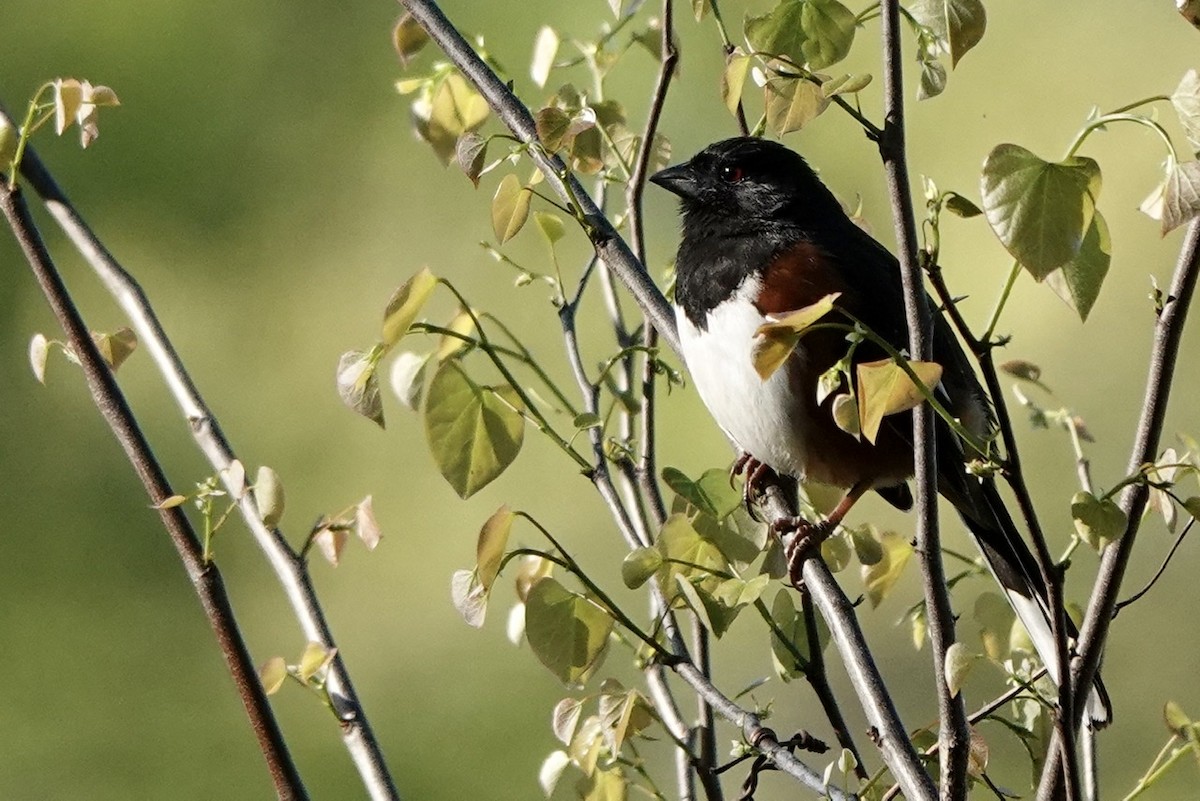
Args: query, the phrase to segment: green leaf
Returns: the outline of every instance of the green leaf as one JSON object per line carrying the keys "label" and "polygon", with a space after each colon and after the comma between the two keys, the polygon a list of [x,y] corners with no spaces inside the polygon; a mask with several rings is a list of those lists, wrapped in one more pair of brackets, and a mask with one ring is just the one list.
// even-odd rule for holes
{"label": "green leaf", "polygon": [[512,238],[524,225],[528,217],[532,193],[530,189],[522,185],[515,175],[509,174],[503,178],[493,198],[491,212],[493,231],[498,242],[502,244]]}
{"label": "green leaf", "polygon": [[720,583],[713,592],[713,597],[727,607],[732,609],[752,604],[760,597],[765,590],[770,580],[770,576],[766,574],[760,574],[750,579],[746,580],[736,577],[728,579]]}
{"label": "green leaf", "polygon": [[425,413],[425,428],[428,445],[440,472],[463,499],[467,498],[499,476],[518,455],[523,441],[524,421],[516,393],[509,387],[491,389],[474,384],[455,360],[448,360],[440,366],[428,389]]}
{"label": "green leaf", "polygon": [[405,13],[398,21],[393,31],[393,44],[402,66],[406,67],[409,63],[428,42],[429,38],[426,32],[410,13]]}
{"label": "green leaf", "polygon": [[982,182],[982,195],[984,210],[989,223],[1008,251],[1039,281],[1079,253],[1095,211],[1095,204],[1101,185],[1100,167],[1093,159],[1075,156],[1057,164],[1045,161],[1018,145],[1002,144],[993,149],[985,161]]}
{"label": "green leaf", "polygon": [[986,12],[981,0],[918,0],[907,9],[919,23],[931,29],[936,37],[946,43],[950,53],[952,67],[956,67],[963,56],[982,40],[986,27]]}
{"label": "green leaf", "polygon": [[1073,496],[1071,503],[1071,512],[1077,532],[1082,539],[1098,551],[1102,550],[1107,544],[1121,537],[1125,530],[1127,522],[1125,514],[1115,502],[1108,498],[1100,499],[1089,492],[1081,491]]}
{"label": "green leaf", "polygon": [[690,578],[694,576],[707,581],[713,587],[721,580],[714,574],[726,572],[728,566],[720,550],[711,542],[702,537],[683,514],[672,514],[661,529],[656,544],[664,562],[659,574],[659,583],[667,589],[674,580],[673,576],[677,574]]}
{"label": "green leaf", "polygon": [[1168,729],[1173,733],[1180,736],[1187,736],[1186,730],[1193,725],[1191,720],[1178,703],[1174,701],[1168,701],[1164,706],[1163,717]]}
{"label": "green leaf", "polygon": [[1082,321],[1086,321],[1087,317],[1097,298],[1111,261],[1111,241],[1108,228],[1100,212],[1096,211],[1078,254],[1061,267],[1049,275],[1046,282],[1061,299],[1077,311]]}
{"label": "green leaf", "polygon": [[618,764],[611,767],[605,767],[581,778],[576,784],[577,797],[582,801],[626,801],[628,796],[629,782],[625,776],[623,769]]}
{"label": "green leaf", "polygon": [[837,95],[858,93],[873,81],[873,76],[867,73],[853,75],[847,74],[821,83],[821,89],[825,96],[831,98]]}
{"label": "green leaf", "polygon": [[259,668],[259,677],[267,696],[272,695],[280,689],[288,676],[287,666],[283,657],[275,656],[270,659]]}
{"label": "green leaf", "polygon": [[839,534],[834,534],[824,539],[820,546],[821,558],[832,573],[838,573],[848,565],[852,554],[852,549],[848,544],[845,537]]}
{"label": "green leaf", "polygon": [[515,517],[509,506],[503,505],[489,517],[478,534],[476,570],[479,576],[479,580],[485,589],[489,590],[498,574],[501,562],[505,554],[509,537]]}
{"label": "green leaf", "polygon": [[488,140],[472,130],[462,135],[456,143],[455,158],[456,163],[477,189],[485,162]]}
{"label": "green leaf", "polygon": [[831,293],[806,307],[789,313],[778,320],[764,324],[757,329],[752,355],[756,372],[764,382],[780,368],[794,350],[804,332],[833,309],[834,303],[841,293]]}
{"label": "green leaf", "polygon": [[556,738],[565,745],[570,744],[577,729],[582,712],[583,701],[575,698],[564,698],[556,704],[552,713],[552,730]]}
{"label": "green leaf", "polygon": [[1171,96],[1171,102],[1178,116],[1186,137],[1191,145],[1193,152],[1200,151],[1200,73],[1195,69],[1189,69],[1182,78],[1180,83]]}
{"label": "green leaf", "polygon": [[663,565],[663,556],[656,547],[642,547],[631,552],[623,559],[621,570],[623,580],[626,586],[631,589],[636,589],[641,586],[653,576]]}
{"label": "green leaf", "polygon": [[407,332],[411,324],[415,321],[437,284],[437,277],[426,267],[408,279],[391,297],[385,309],[381,337],[384,345],[390,347],[395,345]]}
{"label": "green leaf", "polygon": [[451,592],[452,604],[468,625],[477,628],[481,628],[485,620],[489,593],[479,579],[478,571],[461,569],[454,572],[451,579]]}
{"label": "green leaf", "polygon": [[531,648],[540,661],[563,683],[570,686],[582,685],[596,666],[607,644],[614,622],[608,613],[583,596],[570,592],[553,577],[544,577],[531,588],[526,601],[526,636]]}
{"label": "green leaf", "polygon": [[1200,519],[1200,496],[1190,496],[1184,500],[1182,504],[1185,510],[1194,518]]}
{"label": "green leaf", "polygon": [[373,507],[373,497],[369,494],[355,506],[355,534],[363,542],[367,549],[373,551],[378,545],[382,538],[382,532],[375,515]]}
{"label": "green leaf", "polygon": [[553,152],[559,150],[565,143],[569,143],[569,133],[571,125],[571,117],[564,111],[556,107],[551,106],[540,109],[535,115],[535,124],[539,140],[547,150]]}
{"label": "green leaf", "polygon": [[478,316],[470,310],[461,307],[454,317],[445,328],[449,331],[462,336],[456,336],[448,333],[441,336],[437,350],[433,355],[435,360],[440,363],[458,354],[474,344],[461,337],[471,337],[476,331],[475,322]]}
{"label": "green leaf", "polygon": [[703,626],[719,638],[726,632],[740,611],[740,608],[728,608],[715,598],[708,587],[713,583],[698,577],[690,579],[681,574],[675,574],[676,586],[680,591],[678,596],[693,612]]}
{"label": "green leaf", "polygon": [[696,21],[700,22],[711,9],[711,0],[691,0],[692,9]]}
{"label": "green leaf", "polygon": [[1179,164],[1174,164],[1168,174],[1164,188],[1162,208],[1162,231],[1163,235],[1195,218],[1200,212],[1200,161],[1195,160]]}
{"label": "green leaf", "polygon": [[725,68],[722,74],[721,95],[726,107],[730,114],[736,116],[738,106],[741,102],[743,89],[753,60],[738,47],[727,57]]}
{"label": "green leaf", "polygon": [[544,88],[553,65],[559,46],[560,39],[556,31],[548,26],[542,26],[539,30],[535,40],[533,57],[530,68],[530,75],[535,84],[540,88]]}
{"label": "green leaf", "polygon": [[129,327],[123,327],[112,333],[93,332],[92,337],[103,359],[112,371],[116,372],[137,347],[138,341],[135,333]]}
{"label": "green leaf", "polygon": [[862,426],[857,401],[855,395],[848,393],[842,393],[834,398],[831,405],[831,412],[834,422],[839,428],[857,439],[861,438]]}
{"label": "green leaf", "polygon": [[971,201],[965,197],[956,193],[950,192],[947,196],[945,203],[946,210],[964,219],[982,215],[983,211]]}
{"label": "green leaf", "polygon": [[913,553],[913,548],[907,540],[893,532],[886,532],[879,538],[883,553],[883,558],[875,564],[862,567],[862,574],[867,596],[872,608],[876,608],[895,586]]}
{"label": "green leaf", "polygon": [[636,690],[626,689],[618,680],[610,678],[603,682],[598,700],[598,710],[602,729],[610,754],[619,754],[623,743],[627,737],[637,734],[650,726],[655,721],[650,707],[644,696]]}
{"label": "green leaf", "polygon": [[337,648],[327,648],[319,642],[310,641],[302,654],[297,667],[297,672],[300,678],[306,682],[316,676],[325,672],[337,653]]}
{"label": "green leaf", "polygon": [[412,106],[413,119],[418,135],[425,141],[429,143],[443,163],[447,163],[455,154],[458,139],[465,133],[479,128],[486,119],[489,111],[486,101],[459,72],[450,72],[442,80],[422,83],[424,90]]}
{"label": "green leaf", "polygon": [[666,467],[662,472],[663,479],[670,489],[700,511],[718,521],[723,520],[741,504],[741,494],[730,485],[728,473],[724,470],[716,468],[706,471],[696,482],[674,467]]}
{"label": "green leaf", "polygon": [[372,354],[357,350],[353,350],[342,354],[337,368],[336,383],[339,396],[345,405],[353,411],[373,421],[383,429],[385,422],[375,361]]}
{"label": "green leaf", "polygon": [[849,530],[855,554],[861,565],[869,566],[879,563],[884,557],[884,552],[877,538],[877,533],[872,526],[868,525]]}
{"label": "green leaf", "polygon": [[282,483],[277,473],[271,468],[265,465],[258,468],[254,488],[254,496],[258,509],[261,521],[269,528],[275,528],[281,519],[285,509],[285,496]]}
{"label": "green leaf", "polygon": [[801,78],[775,78],[768,81],[764,87],[766,121],[770,130],[780,136],[799,130],[820,115],[828,106],[830,102],[818,84]]}
{"label": "green leaf", "polygon": [[[770,635],[772,652],[779,667],[781,677],[787,680],[803,675],[812,656],[809,646],[809,637],[804,616],[797,611],[793,603],[790,591],[785,588],[778,590],[771,607],[771,618],[785,639],[781,641],[779,636],[773,629]],[[820,650],[824,651],[830,639],[830,633],[821,617],[817,616],[817,639]],[[803,660],[803,664],[797,664],[796,653]]]}
{"label": "green leaf", "polygon": [[[884,416],[906,411],[915,407],[925,399],[921,390],[901,367],[890,358],[872,362],[858,364],[856,369],[859,418],[862,434],[869,442],[874,443]],[[932,391],[940,381],[943,367],[933,362],[910,361],[909,366],[925,386]]]}
{"label": "green leaf", "polygon": [[946,89],[947,75],[945,68],[940,62],[930,59],[924,59],[920,61],[921,69],[917,97],[919,101],[933,98],[939,95]]}
{"label": "green leaf", "polygon": [[946,651],[944,663],[944,675],[951,696],[956,696],[961,689],[977,658],[976,655],[972,654],[963,643],[954,641]]}
{"label": "green leaf", "polygon": [[979,627],[979,631],[984,650],[989,658],[999,664],[1009,655],[1010,640],[1015,614],[1011,605],[1000,594],[993,592],[984,592],[975,600],[973,616]]}
{"label": "green leaf", "polygon": [[845,58],[852,44],[856,27],[856,16],[837,0],[782,0],[770,13],[759,17],[748,17],[745,23],[745,36],[755,50],[785,57],[799,65],[805,65],[814,70],[823,69]]}
{"label": "green leaf", "polygon": [[578,430],[587,430],[603,426],[603,419],[597,414],[588,412],[584,412],[575,416],[572,421],[572,425]]}
{"label": "green leaf", "polygon": [[536,224],[543,236],[552,248],[559,241],[565,236],[565,228],[562,219],[553,213],[539,211],[534,213],[534,219]]}

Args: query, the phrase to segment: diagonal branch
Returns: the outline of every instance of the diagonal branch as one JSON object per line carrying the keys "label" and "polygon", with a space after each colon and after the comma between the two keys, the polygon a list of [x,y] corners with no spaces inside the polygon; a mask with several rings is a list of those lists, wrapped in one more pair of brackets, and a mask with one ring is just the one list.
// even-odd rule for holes
{"label": "diagonal branch", "polygon": [[540,146],[534,120],[528,109],[486,64],[432,0],[401,0],[403,5],[486,99],[492,109],[510,130],[529,147],[530,156],[543,173],[549,185],[564,202],[578,205],[589,226],[588,234],[600,258],[631,292],[639,305],[673,350],[679,351],[673,316],[668,304],[628,246],[575,177],[569,173],[559,158],[548,153]]}
{"label": "diagonal branch", "polygon": [[[917,539],[928,617],[928,627],[939,707],[941,759],[941,794],[944,799],[966,798],[970,735],[962,693],[951,693],[944,668],[946,653],[955,640],[955,626],[942,559],[937,511],[937,468],[933,411],[927,403],[913,409],[913,433],[916,482]],[[915,217],[910,190],[906,154],[900,36],[901,18],[898,0],[886,0],[881,5],[886,108],[884,129],[878,143],[887,176],[895,225],[909,337],[909,350],[915,359],[932,360],[932,317],[918,259]]]}
{"label": "diagonal branch", "polygon": [[[92,397],[155,505],[160,505],[174,494],[110,369],[105,363],[49,255],[19,191],[8,190],[7,183],[0,191],[0,205],[48,302],[59,321],[82,368]],[[157,509],[205,611],[250,720],[280,798],[307,798],[307,794],[289,752],[238,626],[219,569],[203,557],[203,548],[184,512],[179,506]]]}
{"label": "diagonal branch", "polygon": [[[1188,227],[1164,305],[1156,321],[1143,406],[1129,462],[1129,473],[1134,473],[1144,465],[1155,461],[1158,450],[1187,314],[1194,297],[1200,270],[1200,218],[1196,218]],[[1126,528],[1121,537],[1103,553],[1099,573],[1091,596],[1078,642],[1078,659],[1072,664],[1071,677],[1076,690],[1074,711],[1076,717],[1082,714],[1086,703],[1086,688],[1091,686],[1098,671],[1106,640],[1117,605],[1122,581],[1132,553],[1150,490],[1143,481],[1129,485],[1122,494],[1120,505],[1127,518]],[[1038,798],[1050,798],[1059,780],[1061,764],[1056,760],[1047,764],[1038,793]]]}
{"label": "diagonal branch", "polygon": [[[228,475],[226,469],[236,457],[218,422],[201,397],[139,284],[114,258],[87,225],[33,151],[27,149],[22,162],[22,174],[42,198],[49,212],[124,310],[140,340],[145,345],[182,412],[195,441],[217,474]],[[238,503],[241,516],[273,568],[307,640],[318,642],[328,651],[337,647],[310,579],[305,560],[297,555],[279,530],[265,526],[251,493],[244,493]],[[331,663],[326,686],[332,699],[345,745],[372,799],[398,799],[398,794],[339,650]],[[233,498],[241,488],[229,487]]]}

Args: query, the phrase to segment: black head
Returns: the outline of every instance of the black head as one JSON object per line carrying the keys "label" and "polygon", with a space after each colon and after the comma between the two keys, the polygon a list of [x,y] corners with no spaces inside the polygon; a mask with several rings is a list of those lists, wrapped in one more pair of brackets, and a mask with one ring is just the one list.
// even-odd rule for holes
{"label": "black head", "polygon": [[652,176],[650,180],[680,197],[686,224],[713,225],[726,231],[761,228],[764,223],[786,223],[806,228],[836,223],[846,217],[840,205],[800,155],[776,142],[755,137],[738,137],[714,143],[683,164],[670,167]]}

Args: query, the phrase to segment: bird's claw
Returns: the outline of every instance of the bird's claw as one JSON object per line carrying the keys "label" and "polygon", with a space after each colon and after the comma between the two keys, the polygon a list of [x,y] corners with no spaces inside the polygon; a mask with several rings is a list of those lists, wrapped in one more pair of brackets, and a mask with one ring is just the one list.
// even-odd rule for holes
{"label": "bird's claw", "polygon": [[745,479],[742,490],[743,502],[744,507],[751,518],[757,521],[762,519],[754,509],[754,504],[760,493],[759,485],[764,477],[771,469],[768,465],[756,459],[747,452],[743,452],[734,463],[730,472],[730,482],[732,487],[735,477],[745,474]]}
{"label": "bird's claw", "polygon": [[785,539],[784,548],[784,555],[787,566],[789,580],[796,589],[802,593],[807,592],[803,576],[803,565],[809,556],[829,535],[835,526],[828,521],[813,523],[800,517],[780,518],[772,524],[772,529],[782,538],[791,533],[791,539]]}

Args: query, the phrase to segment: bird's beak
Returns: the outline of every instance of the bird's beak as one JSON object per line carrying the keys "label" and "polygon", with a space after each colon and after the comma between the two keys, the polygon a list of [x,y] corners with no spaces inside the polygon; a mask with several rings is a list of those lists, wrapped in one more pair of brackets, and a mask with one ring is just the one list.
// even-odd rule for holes
{"label": "bird's beak", "polygon": [[685,199],[691,199],[696,197],[699,187],[695,172],[689,162],[665,168],[651,176],[649,180],[678,196]]}

